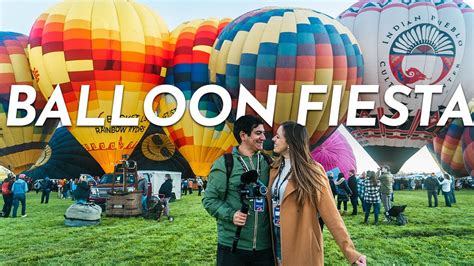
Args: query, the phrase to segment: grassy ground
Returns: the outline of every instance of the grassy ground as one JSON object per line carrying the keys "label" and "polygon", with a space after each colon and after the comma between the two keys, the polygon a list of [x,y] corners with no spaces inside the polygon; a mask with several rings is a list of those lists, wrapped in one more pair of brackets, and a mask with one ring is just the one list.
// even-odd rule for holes
{"label": "grassy ground", "polygon": [[[65,228],[63,214],[72,201],[57,199],[53,193],[49,205],[39,205],[40,197],[35,192],[27,194],[27,218],[0,218],[0,264],[30,263],[53,264],[112,264],[121,263],[134,264],[138,263],[163,264],[213,264],[215,260],[216,236],[215,220],[204,211],[197,193],[171,204],[172,213],[177,219],[173,222],[163,221],[159,223],[139,218],[115,218],[103,217],[100,226],[85,228]],[[438,208],[427,208],[426,191],[396,191],[395,204],[408,204],[406,212],[410,224],[401,227],[393,225],[362,225],[363,215],[344,217],[347,227],[358,250],[367,255],[369,264],[457,264],[474,265],[474,191],[463,191],[456,194],[458,201],[452,208],[446,208],[442,199]],[[329,232],[324,231],[326,264],[345,264],[345,261]]]}

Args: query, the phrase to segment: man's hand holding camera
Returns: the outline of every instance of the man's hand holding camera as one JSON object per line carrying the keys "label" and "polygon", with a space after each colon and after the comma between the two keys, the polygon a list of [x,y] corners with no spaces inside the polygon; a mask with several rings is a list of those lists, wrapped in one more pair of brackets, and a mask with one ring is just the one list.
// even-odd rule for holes
{"label": "man's hand holding camera", "polygon": [[233,221],[234,225],[239,226],[244,226],[246,222],[246,220],[248,215],[244,213],[240,212],[242,211],[238,211],[234,213],[233,217]]}

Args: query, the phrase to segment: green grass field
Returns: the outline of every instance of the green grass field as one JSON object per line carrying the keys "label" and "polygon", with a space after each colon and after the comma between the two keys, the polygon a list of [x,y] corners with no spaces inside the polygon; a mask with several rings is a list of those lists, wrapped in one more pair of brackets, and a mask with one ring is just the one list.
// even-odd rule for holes
{"label": "green grass field", "polygon": [[[27,218],[0,218],[0,264],[34,263],[47,264],[114,264],[118,263],[135,264],[139,263],[154,264],[169,264],[210,265],[215,263],[216,233],[216,223],[201,206],[201,198],[195,193],[171,204],[172,214],[176,218],[174,222],[163,221],[159,222],[135,218],[115,218],[103,217],[100,226],[85,228],[65,228],[63,214],[72,201],[57,199],[53,192],[49,205],[40,205],[40,195],[33,192],[27,195]],[[395,195],[395,204],[408,204],[406,214],[410,224],[401,227],[394,225],[382,224],[378,226],[362,224],[363,215],[344,217],[347,227],[358,250],[368,256],[368,264],[455,264],[474,265],[474,191],[456,192],[458,203],[451,208],[446,208],[441,198],[439,208],[427,208],[426,191],[397,191]],[[345,260],[329,233],[324,231],[326,264],[346,264]],[[369,221],[374,221],[372,216]]]}

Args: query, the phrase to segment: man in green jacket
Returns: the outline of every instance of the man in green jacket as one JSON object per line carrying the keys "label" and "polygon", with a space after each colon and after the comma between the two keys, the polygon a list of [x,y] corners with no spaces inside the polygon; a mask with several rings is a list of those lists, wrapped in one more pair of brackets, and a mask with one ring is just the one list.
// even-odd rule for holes
{"label": "man in green jacket", "polygon": [[391,201],[390,199],[393,192],[393,186],[394,180],[393,176],[390,172],[390,170],[389,166],[383,166],[380,170],[378,174],[378,180],[379,178],[381,184],[380,187],[381,200],[383,204],[386,217],[388,214],[388,212],[392,206],[391,205]]}
{"label": "man in green jacket", "polygon": [[[217,252],[217,265],[274,265],[268,209],[261,204],[267,204],[266,199],[260,200],[243,200],[250,207],[247,215],[240,211],[242,205],[240,192],[241,176],[245,171],[256,170],[259,174],[259,180],[267,187],[269,179],[269,166],[264,157],[260,152],[263,148],[263,143],[265,139],[263,121],[259,118],[248,115],[238,118],[234,125],[234,135],[239,143],[239,147],[234,147],[232,154],[233,165],[229,179],[227,182],[226,165],[224,155],[215,161],[208,177],[208,183],[203,201],[204,207],[208,213],[217,219],[218,243]],[[236,230],[239,226],[242,227],[240,238],[236,251],[232,253],[231,249]]]}

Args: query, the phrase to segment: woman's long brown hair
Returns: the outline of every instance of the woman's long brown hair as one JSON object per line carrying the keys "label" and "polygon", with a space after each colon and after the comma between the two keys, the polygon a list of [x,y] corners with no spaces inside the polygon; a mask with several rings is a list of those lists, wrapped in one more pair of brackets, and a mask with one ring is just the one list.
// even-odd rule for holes
{"label": "woman's long brown hair", "polygon": [[[305,127],[292,121],[288,121],[281,124],[284,136],[289,147],[289,152],[291,167],[291,175],[296,185],[297,201],[300,206],[304,206],[305,200],[309,200],[312,206],[316,207],[317,203],[316,200],[318,195],[325,185],[324,179],[326,178],[322,168],[318,166],[311,156],[309,146],[309,138],[308,133]],[[274,166],[279,167],[283,161],[283,156],[279,156],[275,161]]]}

